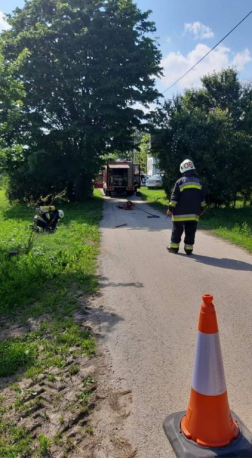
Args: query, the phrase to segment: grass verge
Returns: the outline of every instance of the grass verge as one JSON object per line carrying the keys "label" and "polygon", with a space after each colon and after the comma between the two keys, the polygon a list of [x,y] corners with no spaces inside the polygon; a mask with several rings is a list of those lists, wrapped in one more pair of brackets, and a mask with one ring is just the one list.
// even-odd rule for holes
{"label": "grass verge", "polygon": [[[225,239],[252,252],[252,207],[247,206],[245,207],[241,207],[238,201],[237,208],[233,209],[232,208],[208,209],[200,220],[199,228],[212,231],[216,235]],[[155,190],[142,187],[141,190],[141,195],[143,199],[149,202],[152,206],[165,213],[167,209],[169,200],[167,199],[164,189],[159,189]]]}
{"label": "grass verge", "polygon": [[244,248],[245,248],[252,253],[252,207],[245,207],[241,208],[237,208],[233,209],[229,208],[212,209],[208,209],[200,221],[200,228],[211,231],[218,236],[230,241],[235,244]]}
{"label": "grass verge", "polygon": [[149,189],[146,187],[141,187],[141,195],[142,199],[147,201],[155,208],[161,211],[162,212],[166,213],[168,206],[169,201],[164,190],[162,189]]}
{"label": "grass verge", "polygon": [[[36,439],[32,438],[28,430],[10,421],[9,411],[23,411],[24,407],[22,390],[19,383],[27,378],[39,382],[40,375],[52,368],[65,369],[70,357],[74,355],[77,361],[83,356],[87,358],[95,354],[96,348],[95,341],[90,330],[74,322],[74,312],[79,306],[78,298],[94,293],[98,287],[96,275],[96,261],[99,245],[99,223],[102,212],[102,203],[101,194],[97,191],[92,201],[82,204],[63,205],[65,217],[54,234],[38,234],[30,235],[29,226],[32,222],[34,214],[31,208],[23,205],[10,206],[5,197],[4,190],[0,190],[0,366],[0,381],[8,380],[16,394],[15,405],[8,405],[0,398],[0,456],[11,458],[32,456],[36,448],[42,452],[39,456],[43,456],[50,449],[50,442],[42,434]],[[77,363],[69,368],[70,378],[79,372],[79,367]],[[34,392],[34,399],[25,405],[30,409],[40,402]],[[20,253],[14,257],[8,254],[15,249]],[[48,380],[53,383],[56,377],[52,374],[48,376]]]}

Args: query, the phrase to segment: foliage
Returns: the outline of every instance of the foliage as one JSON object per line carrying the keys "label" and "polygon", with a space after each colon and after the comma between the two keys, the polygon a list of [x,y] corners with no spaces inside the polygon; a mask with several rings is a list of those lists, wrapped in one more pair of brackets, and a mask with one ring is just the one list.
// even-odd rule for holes
{"label": "foliage", "polygon": [[21,427],[17,427],[9,422],[0,422],[0,457],[16,458],[22,454],[24,456],[30,456],[31,450],[31,445],[32,439],[29,433],[26,429]]}
{"label": "foliage", "polygon": [[147,173],[147,155],[149,151],[150,143],[150,137],[149,133],[144,132],[144,130],[135,130],[131,137],[132,141],[132,145],[130,147],[128,151],[124,151],[120,150],[116,151],[112,154],[106,155],[106,161],[115,160],[119,159],[124,160],[132,161],[135,163],[140,164],[141,173]]}
{"label": "foliage", "polygon": [[149,151],[150,143],[150,135],[147,133],[145,133],[142,137],[140,143],[139,149],[140,149],[136,156],[136,162],[140,164],[140,168],[142,173],[147,173],[147,155]]}
{"label": "foliage", "polygon": [[198,172],[207,188],[207,201],[218,206],[225,204],[229,205],[235,202],[239,194],[244,195],[244,201],[252,198],[252,163],[251,159],[252,149],[252,137],[251,133],[252,123],[252,85],[242,86],[237,78],[237,74],[232,68],[218,73],[202,78],[203,88],[199,90],[187,90],[184,96],[178,96],[172,101],[165,102],[164,106],[155,113],[154,120],[155,129],[152,138],[152,150],[159,158],[161,168],[166,171],[166,189],[169,194],[174,183],[179,175],[179,164],[186,158],[191,158],[194,162]]}
{"label": "foliage", "polygon": [[20,67],[28,55],[25,49],[11,64],[7,64],[5,61],[0,49],[0,175],[1,185],[4,181],[3,173],[8,167],[8,158],[13,163],[13,167],[16,167],[18,160],[21,160],[22,147],[13,141],[13,135],[16,125],[20,122],[21,108],[23,103],[21,99],[24,97],[25,93],[22,83],[14,77],[14,73]]}
{"label": "foliage", "polygon": [[234,243],[252,252],[252,207],[248,206],[242,207],[237,205],[243,203],[238,201],[235,209],[233,208],[229,208],[209,209],[200,222],[200,227],[204,229],[211,230],[215,234]]}
{"label": "foliage", "polygon": [[[145,105],[158,98],[154,77],[160,74],[160,52],[151,35],[155,30],[154,24],[148,18],[151,11],[141,12],[131,0],[71,0],[67,3],[57,0],[33,0],[25,3],[23,10],[18,8],[8,18],[11,28],[1,34],[1,48],[6,69],[11,69],[14,85],[19,85],[20,99],[18,118],[12,123],[11,136],[6,133],[5,168],[9,177],[9,196],[12,200],[38,196],[67,189],[68,198],[78,200],[91,195],[93,178],[99,169],[103,155],[115,150],[127,151],[131,143],[131,133],[139,127],[144,115],[143,111],[135,107],[136,101]],[[8,130],[6,124],[0,119],[1,129]],[[6,92],[7,100],[11,99],[11,87]],[[15,118],[15,111],[11,108],[10,115]]]}
{"label": "foliage", "polygon": [[25,367],[34,363],[35,359],[35,354],[34,349],[30,345],[26,345],[21,341],[17,340],[12,342],[6,341],[0,342],[0,377],[5,377],[3,376],[11,375],[16,373],[19,367]]}
{"label": "foliage", "polygon": [[43,458],[49,451],[51,445],[51,441],[44,435],[40,435],[38,439],[39,443],[39,447],[38,454],[39,452],[39,457]]}
{"label": "foliage", "polygon": [[14,126],[18,123],[20,116],[22,103],[22,99],[25,94],[22,82],[14,78],[15,72],[22,66],[27,58],[27,51],[25,48],[10,65],[6,63],[2,54],[0,52],[0,127],[1,147],[5,146],[12,138]]}

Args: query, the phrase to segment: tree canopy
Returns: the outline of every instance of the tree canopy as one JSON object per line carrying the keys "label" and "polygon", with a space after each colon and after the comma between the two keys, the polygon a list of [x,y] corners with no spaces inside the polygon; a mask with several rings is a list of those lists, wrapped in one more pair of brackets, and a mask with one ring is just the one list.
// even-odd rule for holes
{"label": "tree canopy", "polygon": [[[11,75],[11,83],[6,90],[7,104],[4,111],[8,110],[16,87],[19,92],[20,103],[10,109],[11,123],[5,122],[6,113],[0,112],[0,125],[5,141],[1,156],[5,155],[6,170],[9,176],[9,194],[12,199],[20,199],[66,188],[69,199],[79,200],[91,193],[91,180],[99,169],[103,155],[114,150],[126,151],[130,147],[134,130],[140,128],[144,113],[134,105],[138,102],[145,105],[154,101],[159,95],[155,87],[155,77],[161,74],[159,48],[151,35],[155,30],[155,24],[149,20],[150,11],[141,12],[131,0],[70,0],[66,3],[62,0],[27,0],[23,9],[17,8],[8,18],[11,29],[3,32],[0,41],[3,65]],[[0,75],[0,97],[6,83]]]}
{"label": "tree canopy", "polygon": [[216,205],[229,204],[235,201],[238,195],[243,195],[244,200],[252,199],[252,84],[242,85],[238,79],[237,72],[231,68],[202,78],[202,89],[187,90],[184,95],[175,97],[173,101],[166,101],[161,109],[156,111],[153,117],[154,128],[152,138],[152,152],[159,157],[161,168],[166,171],[166,188],[168,193],[179,175],[179,164],[186,158],[192,159],[207,188],[208,202]]}

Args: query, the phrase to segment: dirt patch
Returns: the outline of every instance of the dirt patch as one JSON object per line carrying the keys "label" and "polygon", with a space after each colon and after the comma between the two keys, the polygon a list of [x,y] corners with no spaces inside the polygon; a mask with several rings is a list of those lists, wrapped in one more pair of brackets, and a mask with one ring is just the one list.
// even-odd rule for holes
{"label": "dirt patch", "polygon": [[29,318],[25,324],[14,323],[14,324],[10,322],[8,318],[4,318],[2,322],[0,320],[0,341],[2,340],[20,338],[24,338],[29,332],[36,331],[40,329],[42,323],[50,320],[49,314],[44,316],[35,318]]}
{"label": "dirt patch", "polygon": [[[75,313],[74,318],[76,323],[90,329],[98,339],[98,351],[96,356],[89,357],[83,356],[75,356],[75,348],[70,348],[70,354],[64,367],[60,368],[55,367],[47,369],[34,379],[23,379],[18,381],[12,377],[0,379],[1,399],[0,418],[2,422],[7,421],[11,424],[28,430],[34,442],[33,451],[26,454],[19,455],[19,458],[44,456],[58,458],[133,458],[137,455],[137,451],[121,433],[125,419],[130,415],[132,396],[131,390],[114,390],[110,388],[110,377],[107,361],[103,352],[102,339],[99,339],[99,328],[101,323],[107,326],[113,326],[117,319],[109,310],[105,310],[102,304],[102,297],[99,293],[91,298],[85,297],[78,292],[80,307]],[[9,327],[7,322],[1,337],[21,337],[26,333],[39,327],[46,317],[41,320],[34,320],[21,327],[13,325]],[[41,455],[36,449],[40,436],[45,436],[48,441],[48,450]],[[77,365],[79,369],[76,375],[74,369]]]}

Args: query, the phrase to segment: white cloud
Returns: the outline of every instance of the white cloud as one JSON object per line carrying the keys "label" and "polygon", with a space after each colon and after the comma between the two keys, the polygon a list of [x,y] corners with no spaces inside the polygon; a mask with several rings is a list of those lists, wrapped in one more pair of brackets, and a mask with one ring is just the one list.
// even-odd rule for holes
{"label": "white cloud", "polygon": [[166,42],[166,43],[170,44],[172,40],[172,37],[168,36],[168,38],[167,36],[165,40]]}
{"label": "white cloud", "polygon": [[[252,60],[250,52],[247,48],[242,53],[237,53],[234,57],[230,49],[222,45],[221,45],[214,50],[200,63],[179,82],[177,86],[180,89],[188,88],[192,86],[199,87],[201,86],[200,78],[207,74],[220,71],[225,68],[230,67],[236,67],[240,72],[246,64]],[[185,73],[203,57],[211,48],[203,44],[198,44],[194,49],[186,55],[183,55],[179,52],[171,52],[163,59],[161,63],[164,69],[164,77],[162,78],[162,82],[165,87],[169,87],[172,84]]]}
{"label": "white cloud", "polygon": [[184,24],[184,28],[185,34],[188,33],[192,33],[194,37],[194,39],[208,39],[214,37],[214,34],[210,27],[206,26],[203,24],[199,22],[196,22],[192,23],[186,23]]}
{"label": "white cloud", "polygon": [[252,61],[252,58],[250,52],[248,48],[246,48],[243,52],[239,53],[236,54],[232,62],[232,66],[233,66],[239,71],[241,71],[247,63],[248,63]]}
{"label": "white cloud", "polygon": [[1,10],[0,12],[0,31],[9,29],[10,27],[10,26],[5,19],[4,13]]}

